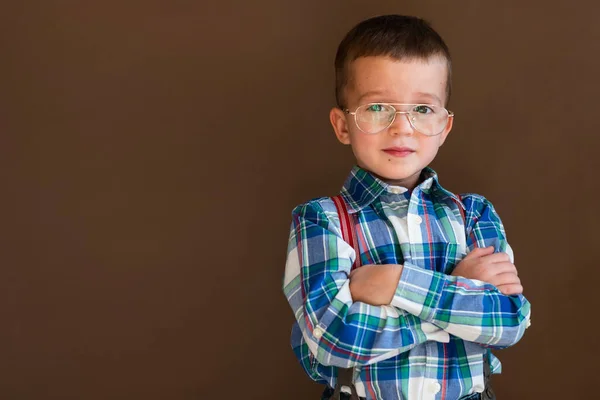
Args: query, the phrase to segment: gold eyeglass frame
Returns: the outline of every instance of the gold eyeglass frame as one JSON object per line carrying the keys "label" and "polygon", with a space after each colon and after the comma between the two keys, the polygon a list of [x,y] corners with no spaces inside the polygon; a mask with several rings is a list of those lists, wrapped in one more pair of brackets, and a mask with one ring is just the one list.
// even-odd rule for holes
{"label": "gold eyeglass frame", "polygon": [[[448,122],[448,118],[454,117],[454,113],[448,110],[444,107],[431,104],[421,103],[390,103],[377,102],[373,103],[369,103],[358,106],[354,112],[350,112],[347,108],[342,110],[345,114],[353,115],[355,124],[360,131],[366,134],[373,135],[381,132],[388,128],[394,123],[397,114],[403,114],[407,116],[407,119],[414,130],[428,136],[437,136],[443,132]],[[394,105],[399,106],[413,106],[410,108],[414,108],[418,106],[423,106],[439,108],[443,109],[447,115],[445,124],[441,131],[433,135],[429,135],[416,128],[414,124],[414,116],[410,119],[411,111],[398,111]],[[362,107],[370,106],[371,105],[383,105],[390,106],[395,112],[393,117],[388,125],[384,128],[374,133],[366,132],[362,129],[360,127],[357,120],[357,111]]]}

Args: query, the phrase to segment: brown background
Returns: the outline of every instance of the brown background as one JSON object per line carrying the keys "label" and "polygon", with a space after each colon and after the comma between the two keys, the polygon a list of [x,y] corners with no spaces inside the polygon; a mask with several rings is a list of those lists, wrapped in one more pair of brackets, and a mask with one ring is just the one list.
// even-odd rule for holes
{"label": "brown background", "polygon": [[598,93],[600,7],[573,2],[389,1],[112,1],[6,1],[0,14],[0,112],[3,219],[0,279],[0,399],[317,399],[322,388],[305,378],[288,344],[293,316],[281,290],[291,208],[309,198],[335,194],[353,163],[349,149],[336,143],[326,115],[333,104],[333,56],[344,33],[362,19],[384,13],[407,13],[427,18],[446,40],[454,57],[454,95],[449,106],[457,115],[453,132],[433,165],[445,186],[455,192],[480,192],[492,201],[503,218],[533,310],[532,327],[517,346],[497,353],[504,363],[504,373],[494,379],[500,399],[559,399],[592,398],[597,391],[597,344],[598,220],[597,215],[600,119]]}

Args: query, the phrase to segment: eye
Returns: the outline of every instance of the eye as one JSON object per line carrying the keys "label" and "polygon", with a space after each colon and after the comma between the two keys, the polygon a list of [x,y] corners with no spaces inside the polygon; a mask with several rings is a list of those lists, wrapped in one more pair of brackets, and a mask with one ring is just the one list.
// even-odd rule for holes
{"label": "eye", "polygon": [[382,104],[372,104],[368,106],[366,110],[369,112],[379,112],[386,111],[386,109],[384,105]]}
{"label": "eye", "polygon": [[417,106],[413,108],[413,112],[415,112],[421,114],[428,114],[436,112],[432,109],[432,107],[424,105],[417,105]]}

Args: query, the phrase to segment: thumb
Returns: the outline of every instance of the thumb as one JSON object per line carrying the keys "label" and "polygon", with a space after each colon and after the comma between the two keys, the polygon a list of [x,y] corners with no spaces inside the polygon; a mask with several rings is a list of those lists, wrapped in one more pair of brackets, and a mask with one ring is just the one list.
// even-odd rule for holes
{"label": "thumb", "polygon": [[465,259],[469,258],[473,258],[482,257],[486,255],[492,254],[494,251],[494,246],[487,246],[489,247],[485,247],[481,248],[481,247],[476,248],[472,251],[466,255]]}

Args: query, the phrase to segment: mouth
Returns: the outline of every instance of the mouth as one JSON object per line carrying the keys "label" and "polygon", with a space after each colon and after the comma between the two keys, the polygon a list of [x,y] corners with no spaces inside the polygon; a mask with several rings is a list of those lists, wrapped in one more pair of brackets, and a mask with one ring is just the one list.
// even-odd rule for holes
{"label": "mouth", "polygon": [[392,156],[397,157],[405,157],[415,152],[416,151],[408,147],[391,147],[389,148],[383,149],[384,152]]}

